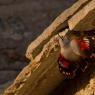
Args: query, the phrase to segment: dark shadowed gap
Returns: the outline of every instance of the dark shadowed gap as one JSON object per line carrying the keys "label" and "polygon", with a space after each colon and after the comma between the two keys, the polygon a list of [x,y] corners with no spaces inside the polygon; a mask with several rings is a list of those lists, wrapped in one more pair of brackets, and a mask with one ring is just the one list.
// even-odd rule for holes
{"label": "dark shadowed gap", "polygon": [[92,62],[89,67],[84,73],[80,72],[79,71],[77,75],[74,79],[68,80],[63,80],[63,82],[59,84],[59,86],[54,90],[53,90],[51,94],[48,95],[76,95],[74,94],[87,86],[88,83],[89,85],[89,80],[95,76],[95,61],[92,65]]}

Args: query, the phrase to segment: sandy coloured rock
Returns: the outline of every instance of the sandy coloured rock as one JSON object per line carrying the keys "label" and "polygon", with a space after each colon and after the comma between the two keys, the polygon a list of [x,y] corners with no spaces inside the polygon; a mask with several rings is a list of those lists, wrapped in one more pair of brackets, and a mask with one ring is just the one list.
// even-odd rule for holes
{"label": "sandy coloured rock", "polygon": [[91,1],[78,12],[69,20],[68,21],[69,26],[70,30],[79,31],[86,31],[95,30],[95,0],[93,0]]}
{"label": "sandy coloured rock", "polygon": [[[53,90],[55,89],[58,84],[64,80],[64,78],[60,72],[59,71],[58,65],[57,63],[57,59],[59,55],[59,43],[54,41],[56,40],[54,39],[58,38],[58,35],[57,35],[53,37],[52,37],[49,42],[45,45],[41,53],[35,58],[33,62],[23,69],[23,70],[18,76],[12,85],[7,89],[3,95],[8,95],[12,94],[21,95],[26,95],[25,93],[27,92],[27,95],[29,95],[31,94],[31,91],[33,95],[47,95]],[[64,35],[67,31],[66,30],[59,34],[64,36]],[[40,90],[43,89],[44,89],[44,91]],[[30,88],[32,89],[29,89]]]}
{"label": "sandy coloured rock", "polygon": [[68,26],[67,22],[69,18],[70,18],[78,11],[86,4],[90,1],[88,0],[80,0],[78,1],[74,4],[74,5],[67,9],[63,12],[62,13],[62,14],[58,16],[50,26],[44,30],[42,34],[34,41],[29,45],[27,50],[26,53],[26,57],[31,60],[35,58],[36,55],[40,53],[44,45],[45,44],[46,44],[51,37],[59,32],[61,32],[61,30],[67,27],[68,27]]}
{"label": "sandy coloured rock", "polygon": [[[80,13],[80,11],[84,9],[84,8],[90,4],[94,5],[93,4],[92,2],[95,2],[94,0],[79,0],[70,8],[66,10],[42,33],[35,41],[31,43],[27,50],[26,56],[31,60],[32,60],[29,65],[25,67],[15,80],[13,84],[7,89],[5,90],[3,95],[26,95],[26,91],[27,93],[27,95],[48,95],[63,81],[64,83],[64,77],[59,71],[59,70],[58,66],[57,61],[60,51],[59,43],[54,40],[58,36],[56,35],[59,31],[60,33],[60,35],[64,35],[65,31],[63,31],[67,28],[68,24],[68,19],[69,21],[74,17],[72,16],[76,16],[76,14]],[[80,89],[76,87],[77,88],[77,92],[76,93],[74,92],[75,95],[82,95],[82,94],[86,95],[87,95],[87,92],[85,91],[89,91],[89,95],[91,94],[94,95],[94,86],[95,81],[94,76],[95,74],[93,74],[93,77],[88,77],[87,75],[86,80],[88,78],[89,83],[86,83],[86,86],[80,90]],[[89,11],[92,7],[91,11],[93,8],[93,6],[91,7],[89,7]],[[81,23],[78,20],[77,25]],[[69,93],[68,88],[70,87],[67,87],[67,90]],[[84,85],[86,81],[84,81],[83,83]],[[94,69],[91,68],[92,69],[94,73]],[[82,80],[79,81],[79,85],[81,81]],[[91,66],[94,68],[95,66]],[[82,79],[81,77],[78,79]],[[77,81],[75,80],[76,81],[75,83],[77,83]],[[74,81],[72,84],[73,87],[73,85]],[[93,90],[91,89],[92,87],[93,89]],[[43,88],[44,90],[44,91],[42,90]],[[70,94],[71,93],[67,94],[70,95]],[[71,90],[71,85],[70,88]],[[87,72],[85,73],[87,74]],[[89,73],[88,75],[90,75]],[[83,93],[81,94],[79,93]],[[85,21],[85,18],[84,19]],[[83,74],[84,76],[84,73]],[[77,87],[77,84],[76,85]],[[63,92],[63,89],[62,90]]]}

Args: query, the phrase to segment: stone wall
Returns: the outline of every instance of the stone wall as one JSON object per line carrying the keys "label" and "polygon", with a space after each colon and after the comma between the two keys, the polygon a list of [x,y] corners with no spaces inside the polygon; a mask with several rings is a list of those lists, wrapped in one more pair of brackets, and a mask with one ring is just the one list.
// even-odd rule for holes
{"label": "stone wall", "polygon": [[[64,80],[64,76],[59,72],[59,69],[57,64],[57,60],[59,53],[60,49],[59,44],[56,40],[57,36],[58,37],[57,33],[59,33],[64,36],[64,34],[68,29],[72,30],[76,30],[76,32],[81,32],[85,31],[85,32],[89,31],[90,32],[95,30],[93,26],[92,28],[92,22],[94,22],[94,11],[95,0],[79,0],[69,8],[64,11],[63,12],[62,14],[58,16],[52,24],[34,41],[30,44],[25,55],[31,60],[29,65],[25,67],[17,77],[11,86],[7,89],[6,89],[2,95],[45,95],[60,95],[58,94],[65,95],[94,95],[95,93],[95,73],[94,67],[95,69],[95,65],[94,63],[90,64],[90,65],[86,72],[83,73],[71,80]],[[87,23],[87,28],[86,26]],[[59,87],[59,91],[58,89]],[[64,88],[64,92],[63,90]]]}

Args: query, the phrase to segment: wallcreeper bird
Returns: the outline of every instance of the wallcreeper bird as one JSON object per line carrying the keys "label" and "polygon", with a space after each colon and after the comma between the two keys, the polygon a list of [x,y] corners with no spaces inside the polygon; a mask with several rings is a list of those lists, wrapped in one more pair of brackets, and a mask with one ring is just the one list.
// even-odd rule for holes
{"label": "wallcreeper bird", "polygon": [[[58,33],[59,38],[60,50],[60,54],[58,58],[58,63],[60,72],[66,77],[64,78],[69,78],[67,79],[74,78],[76,74],[76,72],[80,69],[83,73],[87,68],[89,63],[89,59],[93,58],[93,52],[94,54],[93,50],[95,50],[94,46],[95,42],[94,37],[92,36],[85,36],[75,37],[75,35],[71,35],[69,36],[67,32],[64,37],[59,35]],[[71,30],[67,31],[70,32],[70,31]]]}

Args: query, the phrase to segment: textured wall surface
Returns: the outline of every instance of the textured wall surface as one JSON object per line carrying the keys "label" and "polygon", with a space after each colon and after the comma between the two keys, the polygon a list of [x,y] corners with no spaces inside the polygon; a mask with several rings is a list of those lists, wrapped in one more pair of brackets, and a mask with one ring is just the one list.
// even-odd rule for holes
{"label": "textured wall surface", "polygon": [[[95,93],[95,64],[94,62],[90,64],[89,63],[89,68],[84,72],[83,73],[79,73],[74,79],[68,80],[64,80],[64,76],[60,73],[58,69],[57,60],[59,53],[60,49],[58,41],[56,39],[58,36],[56,33],[50,37],[43,45],[40,51],[34,58],[31,62],[30,60],[30,64],[25,67],[17,77],[11,86],[7,89],[5,91],[3,95],[32,95],[30,94],[35,95],[94,95]],[[82,24],[87,23],[88,23],[88,20],[85,20],[89,13],[93,13],[95,11],[90,9],[95,7],[90,5],[95,3],[94,0],[85,0],[83,3],[83,0],[78,0],[74,5],[69,8],[72,9],[68,11],[68,9],[62,13],[49,27],[51,27],[60,25],[62,24],[56,22],[59,22],[66,23],[64,27],[62,26],[60,26],[64,28],[57,32],[62,32],[59,34],[64,36],[64,34],[71,24],[73,25],[73,21],[72,18],[75,17],[74,21],[75,19],[76,21],[76,16],[77,14],[77,21],[78,29],[80,29]],[[43,40],[41,41],[37,38],[32,44],[36,44],[37,40],[39,42],[42,42],[46,39],[47,39],[47,35],[46,35],[43,36],[44,32],[40,35],[40,38]],[[85,15],[84,11],[87,12],[83,19],[80,18],[83,16],[78,15],[80,12],[81,10]],[[68,15],[66,16],[69,17],[66,21],[62,21],[64,17],[62,14]],[[81,6],[76,7],[79,9],[75,10],[73,8],[78,5],[77,4]],[[93,15],[90,15],[91,21],[93,21]],[[90,6],[92,7],[88,7],[88,10],[83,10],[87,7],[85,6]],[[58,29],[58,27],[54,27],[55,31],[59,30]],[[50,30],[47,32],[46,33],[48,34],[49,31],[51,32],[55,32],[50,29]],[[80,19],[83,20],[83,22],[81,21],[80,23]],[[72,28],[73,31],[76,28]],[[94,26],[93,28],[93,33],[94,31]],[[90,28],[90,24],[89,27],[86,28]],[[83,31],[79,31],[77,32],[81,32]],[[68,16],[69,13],[70,16]],[[71,13],[73,12],[74,14]],[[31,48],[30,51],[31,53]],[[91,32],[90,30],[89,32]],[[42,38],[44,37],[44,39]],[[70,15],[71,14],[73,15]],[[72,23],[69,23],[70,22]],[[80,24],[81,22],[81,25]]]}

